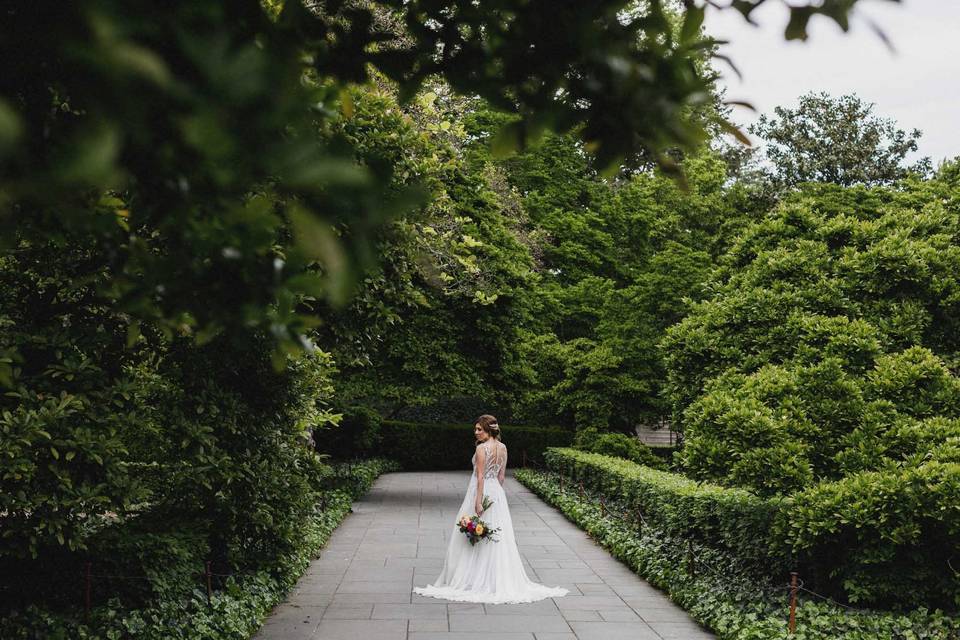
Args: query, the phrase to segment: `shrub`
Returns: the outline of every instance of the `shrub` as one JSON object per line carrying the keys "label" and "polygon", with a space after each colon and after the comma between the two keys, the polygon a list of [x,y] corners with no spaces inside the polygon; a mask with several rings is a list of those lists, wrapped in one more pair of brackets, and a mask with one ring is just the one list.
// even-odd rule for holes
{"label": "shrub", "polygon": [[[776,521],[775,533],[800,553],[802,562],[809,566],[821,565],[829,580],[841,586],[849,601],[875,603],[895,608],[933,606],[951,609],[960,608],[960,573],[956,569],[960,563],[954,554],[960,545],[960,439],[955,439],[951,452],[937,450],[930,459],[905,469],[896,468],[853,474],[839,481],[823,483],[793,495],[793,508]],[[828,568],[816,560],[824,558],[832,559]]]}
{"label": "shrub", "polygon": [[0,357],[4,364],[0,384],[0,512],[2,516],[0,558],[34,558],[62,548],[82,548],[91,523],[145,497],[141,487],[122,464],[128,456],[129,438],[125,438],[132,425],[147,421],[143,405],[135,399],[149,385],[133,373],[132,367],[143,358],[143,349],[125,348],[128,323],[121,314],[104,308],[95,291],[106,283],[105,273],[89,266],[100,257],[90,242],[66,246],[20,243],[17,251],[0,257]]}
{"label": "shrub", "polygon": [[[450,424],[429,425],[396,421],[384,421],[382,426],[383,436],[382,455],[398,462],[407,470],[469,469],[475,445],[471,424],[456,425]],[[502,431],[502,440],[508,448],[509,459],[508,466],[521,467],[523,452],[531,460],[541,460],[544,451],[550,446],[564,446],[571,443],[573,436],[571,431],[558,429],[512,426],[506,425]]]}
{"label": "shrub", "polygon": [[[404,422],[429,423],[442,423],[447,421],[458,422],[469,422],[481,414],[492,413],[505,422],[511,422],[512,417],[505,408],[497,407],[491,411],[491,402],[488,398],[452,395],[440,398],[423,405],[412,405],[400,409],[391,414],[391,419]],[[422,314],[422,309],[417,311]]]}
{"label": "shrub", "polygon": [[[789,493],[827,479],[839,479],[852,470],[844,466],[853,456],[847,434],[858,431],[860,445],[882,454],[885,434],[894,423],[883,418],[897,415],[957,417],[960,381],[952,371],[960,353],[958,322],[960,315],[960,222],[957,192],[941,182],[907,183],[896,189],[849,189],[820,185],[806,185],[760,221],[748,227],[722,260],[711,287],[712,297],[694,305],[686,318],[669,330],[664,344],[671,397],[686,443],[681,459],[695,477],[754,489],[764,493]],[[891,410],[878,413],[870,403],[887,403]]]}
{"label": "shrub", "polygon": [[743,490],[698,483],[679,475],[651,469],[623,459],[564,448],[551,448],[544,455],[548,469],[568,475],[586,486],[622,503],[632,513],[639,512],[647,523],[675,537],[694,540],[725,552],[745,567],[786,574],[792,566],[791,554],[769,533],[781,506],[781,501],[764,499]]}
{"label": "shrub", "polygon": [[623,458],[642,465],[661,470],[666,469],[667,465],[662,458],[657,456],[651,449],[637,438],[620,433],[602,433],[593,427],[577,431],[575,442],[575,447],[581,450],[613,457]]}
{"label": "shrub", "polygon": [[[118,580],[96,579],[94,593],[100,603],[91,610],[89,622],[81,622],[76,605],[83,583],[76,584],[69,600],[16,606],[0,618],[0,635],[4,640],[134,638],[141,640],[247,640],[273,606],[279,602],[350,510],[351,501],[366,492],[379,474],[397,468],[391,461],[378,459],[337,466],[324,476],[330,480],[322,495],[314,492],[308,496],[315,507],[308,517],[294,524],[297,536],[294,544],[277,556],[262,558],[262,567],[225,578],[214,578],[214,592],[209,605],[199,575],[206,552],[205,536],[179,531],[160,535],[134,532],[139,524],[120,525],[100,536],[96,548],[99,557],[96,573],[148,576],[150,580]],[[132,608],[145,593],[152,590],[153,595],[138,608]],[[62,571],[60,577],[69,579],[73,571]],[[315,508],[322,501],[325,509]],[[72,562],[79,568],[79,557]]]}
{"label": "shrub", "polygon": [[[786,498],[762,498],[740,489],[697,483],[680,475],[655,471],[624,460],[568,449],[550,449],[545,456],[548,468],[570,476],[631,510],[639,510],[646,522],[673,537],[692,540],[723,552],[745,570],[781,576],[798,569],[812,587],[854,603],[895,608],[934,606],[955,610],[960,604],[960,579],[944,550],[957,549],[960,535],[960,511],[947,506],[960,504],[960,438],[952,437],[946,445],[936,446],[905,468],[894,465],[879,470],[853,474],[839,481],[824,482]],[[930,440],[937,441],[950,426],[937,419],[926,424]],[[909,429],[910,438],[923,440],[916,429]]]}
{"label": "shrub", "polygon": [[[960,378],[956,375],[960,344],[960,208],[956,186],[940,181],[908,181],[894,189],[846,189],[821,185],[803,186],[760,221],[746,228],[723,260],[710,287],[711,295],[669,331],[664,344],[675,416],[683,429],[685,445],[680,455],[686,471],[696,479],[743,487],[764,495],[796,496],[796,504],[780,524],[783,540],[817,570],[819,586],[859,603],[955,605],[960,592],[956,568],[941,550],[960,548],[960,533],[955,522],[956,462],[947,451],[960,435]],[[832,555],[841,559],[829,567],[823,559]]]}
{"label": "shrub", "polygon": [[[954,640],[960,636],[960,618],[921,608],[903,614],[868,610],[850,610],[815,598],[804,591],[799,591],[796,635],[789,635],[787,627],[788,609],[780,576],[768,575],[759,581],[755,576],[738,574],[721,553],[675,537],[654,526],[646,527],[640,535],[631,524],[604,514],[598,506],[590,501],[580,501],[575,493],[559,492],[556,479],[530,469],[518,471],[516,477],[536,494],[559,509],[613,555],[656,586],[667,591],[671,599],[689,612],[694,619],[712,629],[720,640],[780,640],[788,637],[800,640]],[[694,550],[694,573],[690,573],[688,552]]]}
{"label": "shrub", "polygon": [[[44,561],[54,570],[63,555],[85,548],[94,532],[111,523],[142,516],[147,507],[159,519],[192,525],[216,522],[207,528],[211,557],[233,567],[256,565],[259,558],[276,556],[298,533],[289,529],[311,512],[309,479],[321,469],[315,456],[303,443],[305,432],[332,419],[325,405],[331,395],[332,361],[323,351],[272,362],[273,338],[256,331],[235,330],[199,337],[161,333],[155,326],[132,324],[129,316],[113,309],[99,297],[112,276],[96,243],[78,242],[74,245],[20,243],[18,252],[0,258],[0,285],[6,294],[0,301],[0,387],[0,433],[0,511],[3,515],[0,561],[28,563],[42,573]],[[0,588],[11,580],[0,570]]]}
{"label": "shrub", "polygon": [[361,457],[371,455],[378,451],[382,442],[381,422],[382,418],[378,412],[370,408],[358,404],[345,409],[338,425],[332,426],[315,433],[316,445],[319,450],[330,454],[336,458],[343,459],[360,456]]}

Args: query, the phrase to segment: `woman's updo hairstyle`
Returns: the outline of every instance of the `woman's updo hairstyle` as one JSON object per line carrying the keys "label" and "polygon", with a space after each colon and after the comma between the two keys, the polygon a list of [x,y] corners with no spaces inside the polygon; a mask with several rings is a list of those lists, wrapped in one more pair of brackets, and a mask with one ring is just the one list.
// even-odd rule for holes
{"label": "woman's updo hairstyle", "polygon": [[478,423],[485,432],[495,439],[500,440],[500,428],[497,420],[493,415],[485,414],[476,419],[476,423]]}

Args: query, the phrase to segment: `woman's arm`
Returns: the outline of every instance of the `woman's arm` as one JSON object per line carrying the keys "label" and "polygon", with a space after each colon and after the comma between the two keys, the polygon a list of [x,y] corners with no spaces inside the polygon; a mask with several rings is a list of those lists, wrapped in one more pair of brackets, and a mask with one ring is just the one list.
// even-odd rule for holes
{"label": "woman's arm", "polygon": [[482,512],[482,501],[484,486],[484,469],[486,461],[486,454],[484,448],[478,445],[476,452],[477,458],[476,462],[477,482],[477,486],[475,500],[475,513],[479,516]]}
{"label": "woman's arm", "polygon": [[502,487],[505,481],[505,472],[507,464],[507,449],[504,444],[504,458],[499,470],[498,479]]}

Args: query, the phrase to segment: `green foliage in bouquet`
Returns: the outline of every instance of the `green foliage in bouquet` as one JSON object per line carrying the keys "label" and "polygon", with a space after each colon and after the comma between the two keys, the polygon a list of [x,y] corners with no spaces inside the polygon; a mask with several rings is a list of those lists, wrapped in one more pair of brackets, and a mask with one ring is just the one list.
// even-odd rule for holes
{"label": "green foliage in bouquet", "polygon": [[[459,531],[465,535],[471,546],[475,545],[479,542],[486,540],[493,542],[500,541],[494,536],[501,531],[501,528],[492,528],[477,515],[469,516],[464,514],[458,522]],[[481,503],[481,507],[484,512],[495,503],[488,496],[484,495]]]}

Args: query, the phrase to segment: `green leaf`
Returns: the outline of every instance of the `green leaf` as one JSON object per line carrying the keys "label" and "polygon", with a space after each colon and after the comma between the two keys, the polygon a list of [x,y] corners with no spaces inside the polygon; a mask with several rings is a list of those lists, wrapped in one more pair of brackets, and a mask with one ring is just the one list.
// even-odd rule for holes
{"label": "green leaf", "polygon": [[141,336],[141,323],[138,321],[133,321],[127,326],[126,343],[127,349],[133,346]]}
{"label": "green leaf", "polygon": [[351,272],[346,253],[336,233],[331,225],[303,207],[293,206],[288,209],[297,245],[307,256],[323,265],[323,274],[324,288],[331,302],[338,304],[344,303],[349,292]]}
{"label": "green leaf", "polygon": [[725,131],[731,134],[740,142],[746,146],[752,146],[752,142],[750,139],[741,129],[724,118],[719,118],[717,121],[718,125]]}
{"label": "green leaf", "polygon": [[790,8],[790,17],[785,32],[785,38],[788,40],[804,40],[808,39],[807,26],[811,17],[815,12],[814,8],[807,6],[795,6]]}
{"label": "green leaf", "polygon": [[171,75],[165,63],[156,53],[142,46],[126,42],[108,45],[107,49],[111,54],[113,60],[118,67],[140,76],[161,87],[167,87],[171,80]]}
{"label": "green leaf", "polygon": [[491,156],[495,159],[502,159],[507,157],[523,147],[523,124],[517,120],[504,125],[496,132],[491,141],[490,150]]}
{"label": "green leaf", "polygon": [[20,137],[22,132],[22,124],[19,116],[5,100],[0,99],[0,158],[10,152]]}
{"label": "green leaf", "polygon": [[120,133],[112,125],[89,126],[66,146],[58,168],[61,179],[68,183],[83,185],[109,186],[108,182],[113,178],[114,166],[121,147]]}
{"label": "green leaf", "polygon": [[698,36],[704,20],[705,12],[705,6],[698,6],[690,3],[686,9],[683,23],[681,29],[680,38],[682,42],[688,42]]}

